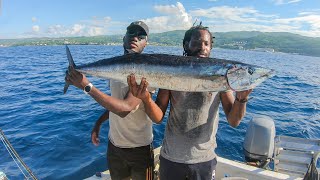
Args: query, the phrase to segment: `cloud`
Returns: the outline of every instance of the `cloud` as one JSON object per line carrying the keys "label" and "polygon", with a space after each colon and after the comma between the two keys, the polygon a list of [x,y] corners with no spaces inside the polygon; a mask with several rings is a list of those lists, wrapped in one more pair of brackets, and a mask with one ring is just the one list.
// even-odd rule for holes
{"label": "cloud", "polygon": [[183,6],[180,2],[179,3],[178,1],[176,6],[174,5],[158,5],[154,6],[154,9],[158,12],[165,14],[178,14],[176,13],[180,11],[181,8],[183,12],[184,10],[185,12],[185,10]]}
{"label": "cloud", "polygon": [[73,26],[69,27],[63,26],[65,25],[55,24],[57,25],[50,26],[45,33],[49,35],[48,36],[52,37],[67,36],[88,36],[89,34],[86,28],[87,28],[86,25],[82,24],[74,24]]}
{"label": "cloud", "polygon": [[200,9],[194,10],[190,12],[191,15],[197,17],[203,17],[211,19],[223,19],[224,21],[231,22],[264,22],[272,17],[277,17],[274,15],[268,15],[259,13],[257,10],[251,7],[245,7],[241,8],[235,7],[225,6],[221,6],[219,7],[212,7],[208,9]]}
{"label": "cloud", "polygon": [[149,27],[150,29],[153,33],[173,30],[186,29],[190,28],[192,25],[192,18],[186,11],[182,3],[178,2],[177,1],[176,5],[160,5],[154,6],[154,10],[160,13],[165,15],[163,16],[155,17],[151,18],[143,19]]}
{"label": "cloud", "polygon": [[32,25],[32,31],[36,33],[40,31],[40,27],[38,25],[34,25],[33,27]]}
{"label": "cloud", "polygon": [[301,1],[302,0],[273,0],[273,3],[274,1],[276,5],[281,5],[288,4],[297,3]]}
{"label": "cloud", "polygon": [[[209,26],[210,30],[217,32],[240,31],[252,31],[275,32],[290,32],[308,36],[320,36],[320,9],[313,9],[299,13],[295,16],[284,18],[274,14],[268,14],[261,12],[253,7],[214,6],[214,7],[192,9],[187,11],[182,3],[178,2],[176,4],[166,5],[158,5],[154,6],[154,11],[161,15],[143,19],[134,19],[137,20],[144,20],[149,27],[151,33],[155,33],[176,30],[185,30],[191,27],[195,19],[200,19],[205,26]],[[93,17],[89,19],[82,20],[68,26],[61,24],[52,25],[46,28],[40,27],[37,25],[33,26],[32,31],[24,34],[27,37],[34,36],[38,37],[43,36],[52,37],[75,36],[92,36],[110,34],[121,34],[125,32],[125,28],[129,22],[123,22],[113,21],[111,17]],[[282,0],[281,3],[291,3],[294,1],[286,1]],[[38,20],[34,17],[35,22]]]}
{"label": "cloud", "polygon": [[[209,27],[212,31],[218,32],[239,31],[251,31],[274,32],[290,32],[308,36],[320,36],[320,14],[319,10],[308,11],[299,13],[297,17],[287,18],[282,18],[277,15],[263,13],[252,7],[242,7],[220,6],[216,6],[205,9],[195,9],[188,12],[185,9],[182,3],[179,2],[175,5],[163,5],[154,7],[155,11],[165,15],[162,16],[154,17],[143,20],[149,25],[151,32],[161,32],[180,29],[189,29],[192,25],[192,19],[201,19],[204,25]],[[293,1],[282,1],[282,3],[289,3],[298,2],[298,0]]]}
{"label": "cloud", "polygon": [[189,12],[189,16],[195,18],[202,19],[205,26],[209,26],[209,28],[216,32],[241,31],[251,31],[274,32],[290,32],[299,34],[307,36],[320,36],[320,12],[317,10],[302,12],[297,15],[297,17],[287,18],[282,18],[277,15],[273,14],[265,14],[260,12],[252,7],[241,7],[219,6],[211,7],[206,9],[202,9],[198,8]]}
{"label": "cloud", "polygon": [[48,28],[45,33],[49,36],[53,37],[66,36],[90,36],[105,35],[107,32],[112,20],[111,17],[105,17],[101,18],[97,17],[92,17],[91,19],[87,20],[80,21],[79,23],[74,24],[71,26],[66,26],[58,24],[50,26]]}
{"label": "cloud", "polygon": [[39,29],[41,28],[37,25],[36,25],[32,27],[32,31],[28,32],[26,32],[20,35],[15,35],[19,38],[42,37],[57,37],[80,36],[93,36],[111,34],[117,34],[125,32],[126,29],[122,26],[126,26],[129,24],[123,22],[113,21],[111,17],[98,17],[94,16],[92,18],[80,21],[68,26],[63,24],[59,24],[51,25],[45,28]]}
{"label": "cloud", "polygon": [[293,29],[292,26],[283,24],[277,24],[273,26],[268,25],[264,25],[245,23],[232,23],[228,24],[221,24],[209,25],[209,29],[215,32],[229,32],[230,30],[243,31],[252,31],[271,32],[288,32],[288,31]]}
{"label": "cloud", "polygon": [[100,27],[92,27],[88,28],[87,34],[88,32],[89,36],[104,35],[104,29]]}
{"label": "cloud", "polygon": [[81,24],[74,24],[72,28],[69,30],[67,28],[67,33],[71,35],[80,35],[84,33],[85,32],[81,32],[85,29],[86,26]]}
{"label": "cloud", "polygon": [[37,20],[37,18],[36,17],[32,17],[31,21],[32,19],[32,22],[36,22]]}
{"label": "cloud", "polygon": [[300,31],[304,31],[308,30],[318,32],[320,32],[320,14],[313,14],[305,13],[301,13],[300,16],[292,18],[280,19],[275,19],[274,21],[275,23],[284,24],[290,24],[293,29],[296,29]]}
{"label": "cloud", "polygon": [[308,15],[320,15],[320,9],[315,9],[311,10],[305,11],[298,13],[299,16]]}

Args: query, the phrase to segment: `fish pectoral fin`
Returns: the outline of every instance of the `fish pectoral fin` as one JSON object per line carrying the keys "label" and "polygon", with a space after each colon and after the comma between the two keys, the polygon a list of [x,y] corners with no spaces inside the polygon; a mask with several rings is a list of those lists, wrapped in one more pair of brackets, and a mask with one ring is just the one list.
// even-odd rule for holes
{"label": "fish pectoral fin", "polygon": [[67,82],[65,82],[64,88],[64,92],[63,90],[64,94],[66,94],[67,91],[70,84]]}

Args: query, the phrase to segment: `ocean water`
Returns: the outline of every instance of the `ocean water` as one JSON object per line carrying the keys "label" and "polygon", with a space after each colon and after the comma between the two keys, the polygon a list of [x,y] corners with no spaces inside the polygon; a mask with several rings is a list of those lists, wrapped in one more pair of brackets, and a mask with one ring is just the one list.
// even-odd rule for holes
{"label": "ocean water", "polygon": [[[107,137],[109,125],[106,121],[102,127],[100,137],[100,146],[96,147],[91,142],[90,134],[94,123],[104,111],[93,99],[74,87],[70,87],[67,93],[63,96],[64,74],[68,65],[64,46],[45,46],[41,47],[28,46],[24,47],[16,47],[0,48],[0,127],[22,159],[39,179],[83,179],[107,168],[106,159]],[[251,95],[252,99],[248,102],[246,115],[237,129],[229,126],[221,108],[219,127],[217,135],[218,147],[216,151],[218,155],[234,160],[243,161],[242,145],[248,123],[255,115],[267,115],[274,119],[276,126],[276,135],[287,135],[296,137],[320,139],[320,58],[279,53],[260,52],[218,49],[213,49],[211,56],[213,57],[239,61],[246,63],[258,65],[276,70],[276,75],[255,88]],[[101,59],[123,54],[122,46],[69,46],[76,64],[83,64]],[[2,143],[0,143],[0,171],[4,171],[10,179],[23,179],[23,176],[9,155]],[[150,46],[144,51],[150,53],[162,53],[182,55],[182,48],[174,47],[156,47]],[[166,119],[161,125],[154,125],[154,146],[157,147],[161,145],[165,127]],[[106,93],[110,94],[107,80],[89,77],[92,83]]]}

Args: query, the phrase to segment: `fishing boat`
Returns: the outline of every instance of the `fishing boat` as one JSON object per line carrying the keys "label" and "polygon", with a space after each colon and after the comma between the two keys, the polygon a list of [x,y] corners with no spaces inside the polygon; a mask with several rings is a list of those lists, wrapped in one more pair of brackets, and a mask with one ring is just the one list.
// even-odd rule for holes
{"label": "fishing boat", "polygon": [[[269,116],[259,116],[252,119],[249,124],[243,146],[246,162],[239,162],[221,157],[217,157],[217,165],[215,179],[222,180],[300,180],[305,179],[316,180],[320,180],[320,169],[317,165],[320,154],[320,140],[316,140],[286,136],[275,136],[275,127],[274,122]],[[159,179],[159,173],[160,161],[159,159],[161,146],[153,150],[154,151],[155,179]],[[111,179],[109,171],[107,169],[106,171],[97,173],[94,175],[85,179],[86,180],[109,180]]]}
{"label": "fishing boat", "polygon": [[[217,159],[218,163],[216,168],[215,179],[222,180],[291,180],[299,180],[303,179],[312,180],[320,180],[320,174],[319,162],[320,152],[320,140],[300,138],[287,136],[275,136],[275,125],[273,119],[267,116],[256,116],[249,123],[247,129],[243,145],[245,160],[247,162],[240,162],[224,158],[219,156]],[[24,175],[26,179],[32,179],[37,180],[37,178],[19,156],[3,133],[0,128],[0,139],[19,168]],[[161,147],[157,147],[154,151],[155,180],[159,179],[160,174],[159,170],[160,166],[160,159],[159,161]],[[109,180],[111,179],[109,171],[107,170],[103,172],[99,172],[92,176],[85,179],[86,180]],[[6,180],[8,179],[4,172],[0,172],[0,180]]]}
{"label": "fishing boat", "polygon": [[[293,174],[282,172],[278,172],[257,167],[240,162],[235,161],[231,160],[221,157],[217,157],[218,162],[216,172],[216,179],[227,180],[268,180],[272,179],[277,180],[303,180],[303,174]],[[102,172],[85,179],[88,180],[111,180],[110,173],[107,169],[107,171]],[[155,179],[159,179],[159,165],[160,146],[154,150],[155,158]],[[276,138],[280,138],[285,136],[280,136]],[[299,138],[293,138],[299,141]],[[319,167],[317,171],[319,172]],[[319,174],[318,177],[319,180]]]}

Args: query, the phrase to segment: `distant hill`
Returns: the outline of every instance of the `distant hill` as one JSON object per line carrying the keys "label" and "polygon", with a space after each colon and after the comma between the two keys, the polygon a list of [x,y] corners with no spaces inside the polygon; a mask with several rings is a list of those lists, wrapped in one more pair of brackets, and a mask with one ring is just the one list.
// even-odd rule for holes
{"label": "distant hill", "polygon": [[236,48],[242,49],[240,48],[247,49],[255,49],[259,48],[264,49],[273,49],[278,52],[293,53],[304,55],[315,56],[320,56],[320,38],[312,38],[290,33],[273,33],[251,32],[230,32],[226,33],[216,33],[216,46],[223,48]]}
{"label": "distant hill", "polygon": [[[302,54],[300,55],[316,56],[320,57],[320,38],[307,37],[295,34],[290,33],[274,32],[269,32],[267,33],[255,31],[250,32],[248,31],[239,31],[237,32],[219,32],[213,33],[215,37],[214,42],[215,47],[230,49],[256,50],[261,51],[273,51],[280,52]],[[169,32],[159,33],[150,35],[150,44],[159,45],[163,45],[182,46],[182,41],[185,31],[171,31]]]}
{"label": "distant hill", "polygon": [[[291,33],[275,32],[241,31],[236,32],[219,32],[213,33],[215,37],[214,42],[215,47],[231,49],[256,50],[259,51],[272,51],[298,54],[312,56],[316,56],[320,57],[320,38],[307,37]],[[76,44],[80,44],[87,45],[91,44],[104,45],[121,45],[122,41],[123,35],[108,35],[104,36],[82,37],[45,38],[15,39],[4,39],[0,40],[0,46],[14,46],[37,45],[53,45]],[[150,34],[149,44],[161,46],[182,46],[182,41],[185,30],[176,30],[167,32]]]}

